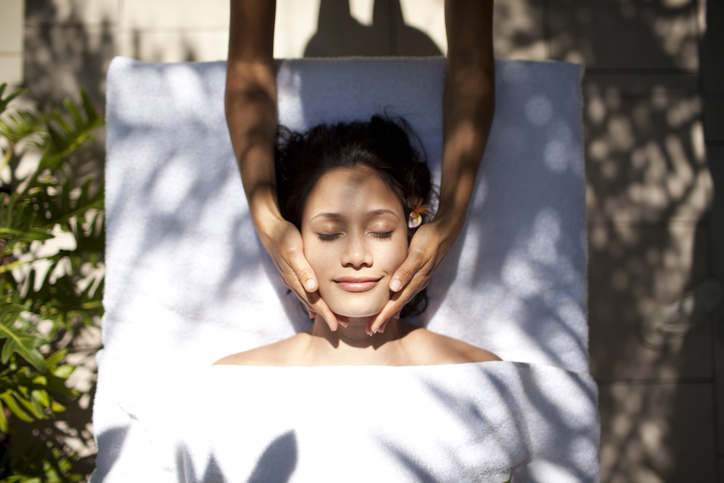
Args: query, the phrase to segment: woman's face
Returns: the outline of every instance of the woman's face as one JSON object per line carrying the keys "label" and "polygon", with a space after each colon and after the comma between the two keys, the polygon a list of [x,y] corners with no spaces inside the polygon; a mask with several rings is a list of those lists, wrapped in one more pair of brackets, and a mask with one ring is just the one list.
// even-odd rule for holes
{"label": "woman's face", "polygon": [[302,216],[302,233],[305,257],[312,267],[318,279],[320,295],[335,314],[350,317],[362,317],[373,316],[380,312],[390,297],[389,285],[391,277],[407,256],[407,228],[402,204],[390,187],[369,168],[362,167],[353,169],[344,168],[331,171],[321,177],[308,197]]}

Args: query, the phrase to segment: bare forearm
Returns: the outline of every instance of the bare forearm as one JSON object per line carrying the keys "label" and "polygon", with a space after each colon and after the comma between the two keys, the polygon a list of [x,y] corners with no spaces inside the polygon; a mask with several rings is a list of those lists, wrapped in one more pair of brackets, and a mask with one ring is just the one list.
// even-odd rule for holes
{"label": "bare forearm", "polygon": [[447,0],[445,8],[448,43],[447,73],[443,99],[443,166],[438,219],[446,224],[456,234],[462,227],[492,122],[495,107],[494,64],[492,45],[492,1]]}
{"label": "bare forearm", "polygon": [[468,72],[457,75],[448,73],[444,95],[443,141],[444,145],[441,188],[438,216],[443,216],[458,228],[462,227],[488,137],[494,113],[494,81],[490,72]]}
{"label": "bare forearm", "polygon": [[264,226],[269,219],[281,219],[276,203],[274,159],[273,155],[277,120],[277,94],[272,53],[273,47],[274,1],[266,0],[231,0],[229,55],[227,69],[225,100],[226,119],[235,155],[241,174],[252,217],[257,228],[264,232]]}
{"label": "bare forearm", "polygon": [[227,123],[235,155],[241,174],[244,189],[255,225],[267,211],[276,212],[275,189],[274,148],[277,118],[276,113],[276,89],[273,68],[268,69],[263,65],[240,62],[228,69],[225,102]]}

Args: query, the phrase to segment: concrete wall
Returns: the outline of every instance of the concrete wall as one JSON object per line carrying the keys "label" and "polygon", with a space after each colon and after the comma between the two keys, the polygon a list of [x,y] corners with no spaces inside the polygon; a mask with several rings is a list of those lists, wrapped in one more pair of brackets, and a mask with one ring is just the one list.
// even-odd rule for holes
{"label": "concrete wall", "polygon": [[10,85],[17,85],[23,80],[23,43],[24,39],[23,32],[24,0],[0,0],[0,83],[7,83]]}

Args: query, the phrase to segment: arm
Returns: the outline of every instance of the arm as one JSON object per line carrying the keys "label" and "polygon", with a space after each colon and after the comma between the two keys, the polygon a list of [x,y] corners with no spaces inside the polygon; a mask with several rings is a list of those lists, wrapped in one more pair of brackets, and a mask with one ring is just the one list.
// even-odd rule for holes
{"label": "arm", "polygon": [[447,71],[443,97],[443,151],[442,176],[438,211],[433,222],[420,227],[411,240],[407,258],[391,279],[390,288],[395,294],[370,326],[370,331],[375,333],[390,317],[397,316],[407,301],[428,284],[434,272],[453,245],[464,224],[466,213],[494,115],[494,61],[492,39],[492,14],[493,0],[445,0],[445,15],[448,44]]}
{"label": "arm", "polygon": [[235,156],[239,167],[252,221],[261,240],[280,273],[286,286],[293,290],[311,313],[316,312],[322,316],[334,331],[337,326],[336,318],[316,292],[318,286],[315,274],[304,257],[301,235],[296,227],[282,218],[276,200],[276,180],[274,162],[274,147],[277,123],[277,93],[273,59],[273,43],[275,2],[268,0],[231,0],[229,51],[228,57],[225,99],[225,112]]}

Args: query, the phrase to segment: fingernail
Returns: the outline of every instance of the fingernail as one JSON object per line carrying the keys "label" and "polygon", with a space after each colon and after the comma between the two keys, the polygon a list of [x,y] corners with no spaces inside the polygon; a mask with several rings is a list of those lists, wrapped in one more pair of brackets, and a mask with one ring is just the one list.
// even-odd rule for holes
{"label": "fingernail", "polygon": [[379,333],[384,333],[384,331],[386,327],[387,323],[386,323],[382,325],[378,330]]}
{"label": "fingernail", "polygon": [[397,279],[395,279],[391,284],[391,290],[396,292],[399,291],[402,285],[400,281]]}
{"label": "fingernail", "polygon": [[347,328],[349,325],[349,323],[340,321],[338,321],[338,324],[345,328]]}
{"label": "fingernail", "polygon": [[313,292],[315,288],[315,284],[313,280],[311,279],[310,279],[306,281],[305,286],[307,291],[309,292]]}

